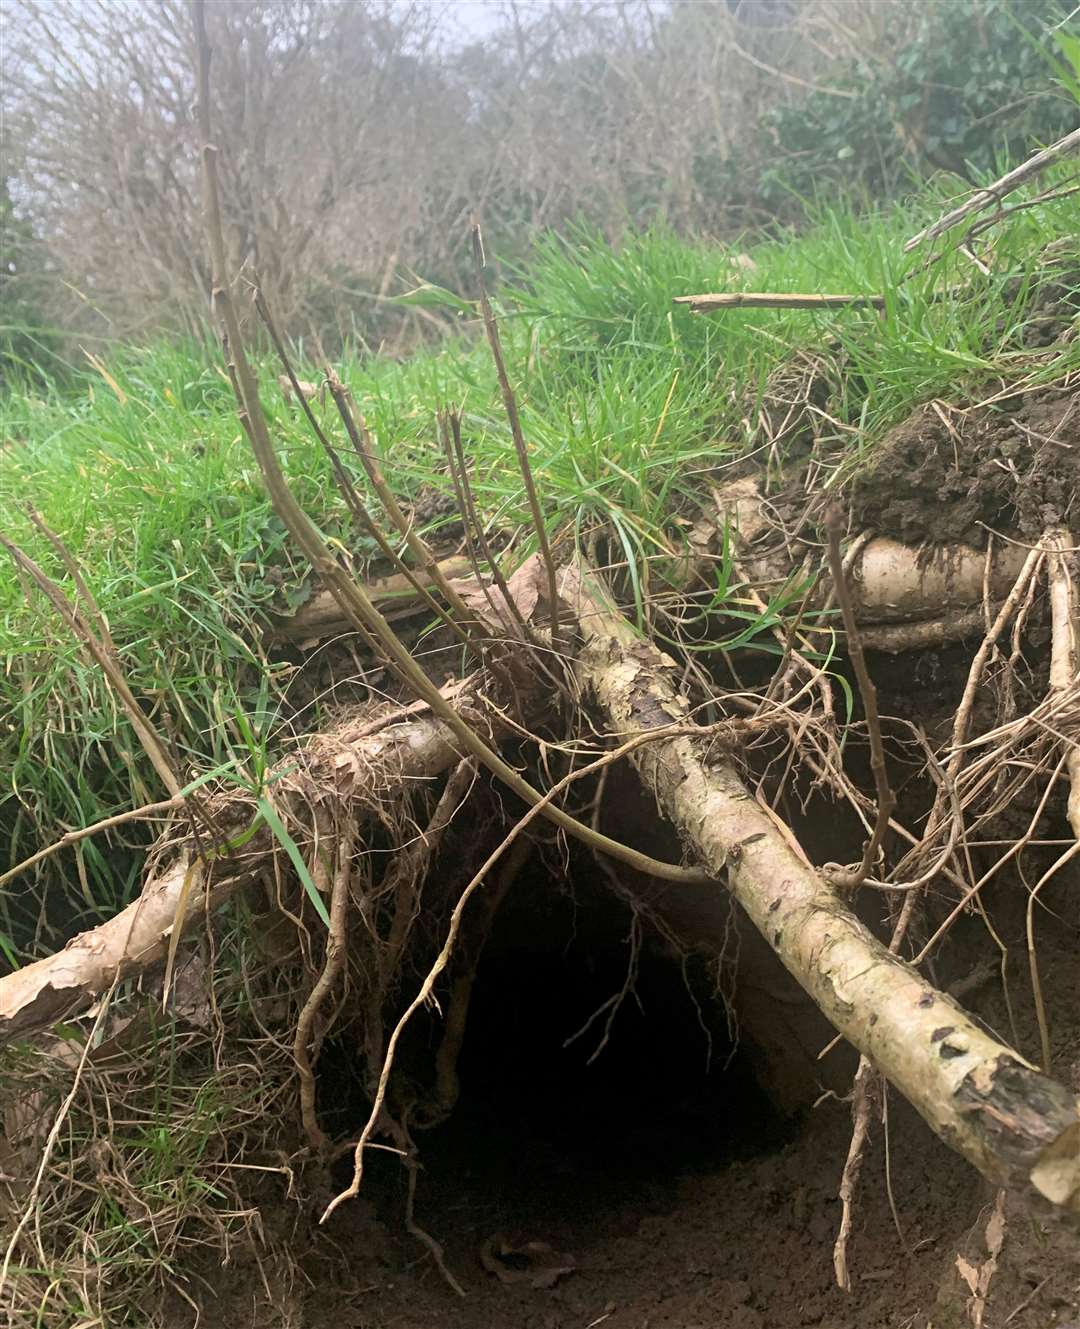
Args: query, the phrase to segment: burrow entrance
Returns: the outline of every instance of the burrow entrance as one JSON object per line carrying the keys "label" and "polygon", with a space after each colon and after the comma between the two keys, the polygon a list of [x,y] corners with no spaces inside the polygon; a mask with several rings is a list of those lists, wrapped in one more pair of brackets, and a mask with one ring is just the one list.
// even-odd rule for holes
{"label": "burrow entrance", "polygon": [[[683,1179],[778,1150],[798,1131],[799,1114],[782,1110],[758,1074],[763,1063],[737,1022],[739,938],[732,924],[717,922],[717,937],[730,925],[730,955],[682,953],[643,912],[637,916],[588,854],[573,849],[568,872],[552,873],[558,853],[535,852],[501,906],[477,968],[458,1067],[461,1093],[449,1119],[434,1129],[414,1132],[421,1165],[416,1197],[417,1216],[469,1272],[486,1237],[503,1232],[579,1249],[625,1214],[670,1205]],[[355,1138],[370,1108],[347,1047],[327,1047],[320,1062],[320,1120],[335,1137]],[[400,1230],[408,1178],[392,1154],[375,1151],[365,1164],[364,1195],[387,1230]],[[421,1078],[430,1073],[444,1026],[442,1014],[416,1020],[400,1063]],[[345,1158],[333,1180],[346,1184],[352,1160]],[[718,915],[729,916],[726,895],[717,892]]]}

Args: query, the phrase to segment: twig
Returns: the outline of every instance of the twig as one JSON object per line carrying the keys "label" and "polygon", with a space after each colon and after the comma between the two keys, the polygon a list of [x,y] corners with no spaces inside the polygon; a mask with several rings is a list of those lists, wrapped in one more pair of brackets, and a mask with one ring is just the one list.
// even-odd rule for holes
{"label": "twig", "polygon": [[372,447],[370,435],[363,417],[353,414],[347,389],[331,366],[327,365],[325,372],[330,393],[356,453],[379,500],[391,523],[397,530],[431,582],[444,597],[458,620],[457,635],[479,652],[482,642],[477,640],[477,631],[480,625],[459,594],[445,577],[431,549],[402,511],[380,468]]}
{"label": "twig", "polygon": [[[918,953],[910,962],[913,968],[918,967],[929,956],[933,949],[987,883],[1027,846],[1032,843],[1035,829],[1041,819],[1065,760],[1063,754],[1057,767],[1050,777],[1024,834],[1017,839],[1009,841],[1006,853],[969,888],[961,896],[950,912]],[[919,841],[914,848],[920,848],[924,841]],[[963,886],[963,880],[958,878],[959,883]]]}
{"label": "twig", "polygon": [[403,1162],[408,1174],[408,1184],[405,1213],[405,1229],[429,1250],[436,1265],[446,1282],[458,1296],[464,1298],[467,1293],[447,1266],[442,1245],[415,1221],[415,1195],[419,1169],[415,1147],[410,1147],[403,1153]]}
{"label": "twig", "polygon": [[908,859],[924,850],[941,829],[942,810],[949,790],[955,790],[964,759],[968,726],[977,691],[990,655],[1006,624],[1021,602],[1030,582],[1046,553],[1041,544],[1030,551],[1013,586],[994,619],[971,663],[964,690],[954,718],[951,740],[951,752],[944,780],[936,793],[934,805],[926,821],[927,830],[919,844],[907,855],[896,871],[903,872]]}
{"label": "twig", "polygon": [[886,302],[883,295],[828,294],[765,292],[723,292],[672,297],[673,303],[688,306],[691,313],[701,314],[736,308],[757,308],[789,310],[815,310],[839,308],[867,308],[884,309]]}
{"label": "twig", "polygon": [[225,253],[216,164],[216,149],[211,141],[209,94],[210,49],[205,26],[205,0],[193,0],[198,56],[198,101],[208,235],[212,257],[213,281],[212,304],[223,325],[225,351],[234,372],[240,413],[276,512],[351,623],[376,637],[398,675],[419,697],[428,702],[434,715],[450,729],[457,741],[530,806],[541,806],[546,817],[575,837],[651,875],[686,884],[706,884],[713,879],[704,871],[664,863],[590,829],[533,787],[482,738],[430,680],[363,589],[337,562],[314,523],[297,501],[281,470],[259,397],[257,383],[245,351],[235,310],[225,283]]}
{"label": "twig", "polygon": [[834,873],[829,877],[833,885],[843,889],[854,890],[865,880],[881,849],[896,800],[889,784],[875,688],[867,669],[853,604],[846,576],[841,548],[843,518],[839,508],[834,503],[828,510],[825,521],[827,555],[835,594],[841,610],[847,642],[847,648],[855,673],[863,703],[871,751],[871,766],[877,793],[877,815],[872,834],[865,847],[861,864],[851,873]]}
{"label": "twig", "polygon": [[[60,557],[73,581],[82,600],[90,610],[103,643],[114,656],[116,651],[107,620],[91,590],[82,575],[81,569],[63,541],[47,524],[41,515],[32,504],[27,504],[27,513],[32,523],[46,538]],[[76,611],[79,606],[78,599],[75,604]]]}
{"label": "twig", "polygon": [[1049,147],[1035,154],[1018,167],[1007,173],[990,185],[979,189],[960,206],[945,214],[932,224],[906,242],[903,252],[909,252],[924,241],[934,239],[957,225],[971,214],[1000,203],[1003,198],[1061,157],[1080,148],[1080,129],[1076,129]]}
{"label": "twig", "polygon": [[[852,1208],[858,1184],[869,1128],[871,1111],[876,1089],[887,1094],[887,1086],[882,1087],[882,1077],[865,1055],[860,1055],[859,1065],[853,1081],[853,1132],[839,1190],[842,1207],[841,1224],[834,1247],[834,1268],[838,1284],[845,1291],[850,1291],[850,1275],[847,1263],[847,1245],[850,1237]],[[894,955],[898,955],[913,914],[917,893],[912,890],[906,898],[890,938],[889,951]],[[889,1180],[889,1200],[898,1232],[902,1237]],[[818,1057],[824,1056],[831,1048],[831,1043]]]}
{"label": "twig", "polygon": [[[512,605],[514,612],[508,623],[504,612],[499,610],[484,575],[474,536],[472,513],[468,504],[454,454],[445,413],[439,410],[436,415],[436,428],[446,461],[458,511],[462,519],[463,536],[471,572],[491,611],[494,622],[505,624],[515,636],[519,636],[524,622],[516,605]],[[503,596],[507,607],[514,603]]]}
{"label": "twig", "polygon": [[503,860],[493,889],[483,902],[484,908],[465,940],[465,955],[459,971],[454,973],[446,1006],[443,1036],[435,1057],[434,1112],[424,1118],[424,1128],[428,1129],[447,1118],[456,1104],[460,1091],[457,1063],[464,1040],[473,986],[482,950],[503,900],[533,852],[534,844],[529,836],[519,836]]}
{"label": "twig", "polygon": [[1067,849],[1046,871],[1029,893],[1026,911],[1026,935],[1030,977],[1037,1020],[1039,1030],[1043,1073],[1051,1075],[1051,1048],[1049,1031],[1039,972],[1034,923],[1034,910],[1043,886],[1064,866],[1080,853],[1080,839]]}
{"label": "twig", "polygon": [[534,483],[526,444],[522,432],[516,400],[507,375],[496,318],[487,293],[484,279],[485,259],[479,224],[474,222],[471,231],[474,262],[479,287],[481,311],[520,468],[542,559],[547,573],[552,648],[558,652],[560,645],[556,572],[547,535],[543,514]]}
{"label": "twig", "polygon": [[[360,526],[377,544],[382,552],[408,581],[424,603],[452,630],[462,643],[469,644],[467,635],[435,599],[414,572],[407,566],[387,539],[360,499],[351,478],[346,471],[337,452],[317,420],[310,406],[309,397],[298,380],[261,288],[255,285],[255,306],[268,331],[295,397],[299,402],[310,427],[330,460],[340,492]],[[366,644],[378,648],[368,637]]]}
{"label": "twig", "polygon": [[[416,836],[396,853],[381,883],[380,895],[393,897],[391,917],[384,948],[375,947],[376,980],[371,986],[368,999],[368,1014],[364,1028],[364,1049],[366,1065],[366,1080],[370,1081],[376,1067],[381,1066],[384,1054],[383,1038],[386,1007],[409,933],[418,915],[419,885],[438,849],[443,835],[469,794],[476,776],[477,762],[469,757],[460,760],[450,773],[426,826],[418,829]],[[368,903],[364,901],[360,909],[366,926],[376,936],[376,928]],[[374,1092],[375,1083],[368,1083],[369,1092]]]}
{"label": "twig", "polygon": [[[527,640],[534,641],[535,637],[522,615],[512,594],[498,561],[494,556],[476,509],[461,437],[460,416],[455,408],[439,414],[439,429],[447,459],[448,467],[462,513],[467,541],[475,539],[511,616],[519,631]],[[475,573],[480,584],[484,585],[479,567]],[[492,602],[493,613],[500,617]]]}
{"label": "twig", "polygon": [[117,694],[146,753],[172,798],[180,796],[181,784],[163,743],[141,709],[108,647],[94,632],[90,625],[57,584],[50,579],[32,558],[5,536],[0,535],[0,543],[9,553],[19,568],[30,576],[103,672]]}
{"label": "twig", "polygon": [[183,794],[169,799],[141,806],[101,820],[89,826],[68,831],[57,840],[14,866],[0,875],[0,888],[39,862],[65,848],[86,838],[132,821],[179,809],[185,804]]}

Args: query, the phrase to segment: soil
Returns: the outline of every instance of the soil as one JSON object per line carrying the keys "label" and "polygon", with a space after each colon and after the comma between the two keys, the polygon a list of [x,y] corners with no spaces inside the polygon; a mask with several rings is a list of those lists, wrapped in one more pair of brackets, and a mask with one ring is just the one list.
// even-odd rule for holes
{"label": "soil", "polygon": [[[679,968],[658,945],[646,944],[639,958],[637,997],[622,1008],[598,1057],[603,1022],[566,1044],[626,971],[625,936],[585,899],[556,898],[540,908],[530,882],[516,923],[492,937],[479,975],[462,1062],[463,1097],[447,1125],[417,1137],[421,1164],[415,1220],[443,1245],[446,1265],[467,1295],[453,1292],[424,1246],[404,1229],[405,1173],[389,1153],[372,1155],[363,1194],[319,1229],[316,1214],[276,1191],[264,1198],[266,1236],[304,1270],[268,1278],[276,1313],[266,1307],[263,1276],[237,1259],[203,1311],[203,1325],[330,1329],[724,1329],[962,1329],[973,1324],[971,1292],[958,1274],[958,1256],[976,1271],[985,1261],[995,1194],[966,1163],[944,1146],[894,1091],[887,1098],[887,1134],[878,1117],[862,1173],[850,1250],[852,1292],[836,1288],[832,1253],[841,1211],[837,1192],[851,1131],[848,1105],[832,1094],[795,1119],[778,1115],[756,1085],[749,1060],[728,1041],[718,1002],[695,1009]],[[1010,1196],[1005,1205],[1005,1237],[985,1307],[985,1329],[1074,1329],[1080,1318],[1080,1235]],[[1080,1090],[1080,956],[1075,927],[1039,935],[1056,1076]],[[1025,981],[1021,911],[994,919],[1010,948],[1010,989],[1020,1048],[1033,1055],[1037,1042]],[[964,993],[965,1005],[1000,1033],[1010,1024],[996,973]],[[977,919],[958,932],[942,981],[965,976],[985,953],[985,936]],[[345,1080],[333,1077],[322,1100],[333,1116],[351,1111]],[[1063,918],[1080,884],[1075,873],[1048,903]],[[189,1329],[191,1312],[179,1310],[169,1329]],[[349,1180],[347,1159],[331,1178],[335,1190]],[[521,1254],[494,1261],[491,1252],[508,1248]],[[690,985],[700,998],[702,973]]]}
{"label": "soil", "polygon": [[1074,390],[1033,391],[962,411],[927,404],[894,429],[876,449],[870,467],[859,474],[854,486],[853,505],[856,526],[883,531],[909,544],[962,541],[979,547],[986,542],[987,529],[1018,532],[1036,541],[1050,525],[1068,521],[1073,514],[1080,477],[1080,395]]}

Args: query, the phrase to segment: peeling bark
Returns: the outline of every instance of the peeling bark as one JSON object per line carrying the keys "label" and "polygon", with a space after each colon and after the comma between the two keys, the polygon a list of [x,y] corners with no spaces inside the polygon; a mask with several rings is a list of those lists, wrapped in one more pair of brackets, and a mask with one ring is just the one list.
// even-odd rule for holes
{"label": "peeling bark", "polygon": [[[904,1094],[937,1134],[993,1182],[1031,1189],[1052,1202],[1080,1212],[1080,1100],[977,1026],[959,1005],[886,949],[838,898],[796,848],[793,836],[749,791],[730,761],[691,734],[641,746],[631,759],[661,807],[704,866],[719,879],[726,873],[730,890],[785,965],[835,1027]],[[623,740],[642,731],[688,720],[688,705],[675,688],[676,663],[638,636],[608,604],[586,571],[572,567],[563,574],[563,594],[575,610],[584,641],[579,657],[580,681],[601,703],[613,732]]]}

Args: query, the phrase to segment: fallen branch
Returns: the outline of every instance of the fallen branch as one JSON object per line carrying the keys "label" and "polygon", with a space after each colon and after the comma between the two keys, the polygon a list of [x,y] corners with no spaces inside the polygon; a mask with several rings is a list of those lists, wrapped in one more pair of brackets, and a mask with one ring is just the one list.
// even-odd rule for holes
{"label": "fallen branch", "polygon": [[878,295],[771,293],[763,292],[724,292],[673,297],[673,303],[688,306],[691,312],[699,314],[734,308],[756,308],[810,310],[841,308],[885,308],[885,297]]}
{"label": "fallen branch", "polygon": [[[886,949],[838,899],[744,784],[733,765],[690,734],[638,748],[631,760],[669,818],[712,875],[726,874],[730,890],[782,961],[840,1033],[907,1097],[936,1133],[991,1180],[1030,1189],[1054,1203],[1080,1211],[1080,1100],[971,1021],[959,1006]],[[579,660],[581,685],[597,697],[619,739],[686,719],[687,703],[672,684],[676,665],[636,634],[609,605],[587,569],[574,565],[563,574],[563,594],[575,608],[585,641]]]}
{"label": "fallen branch", "polygon": [[1035,154],[1018,167],[1007,173],[990,185],[978,189],[961,205],[947,213],[906,242],[903,253],[909,252],[923,242],[934,239],[957,225],[970,215],[1001,202],[1004,197],[1041,172],[1055,161],[1073,151],[1080,150],[1080,127],[1047,148]]}
{"label": "fallen branch", "polygon": [[[352,624],[344,615],[337,601],[329,591],[316,592],[294,615],[276,617],[270,632],[273,639],[287,641],[305,641],[351,630]],[[433,589],[433,584],[420,569],[411,575],[397,573],[376,579],[366,584],[367,594],[389,620],[405,613],[421,612],[428,606],[425,594]],[[442,576],[448,580],[467,577],[471,570],[469,560],[463,556],[451,556],[438,564]],[[413,581],[418,581],[422,589],[417,591]]]}

